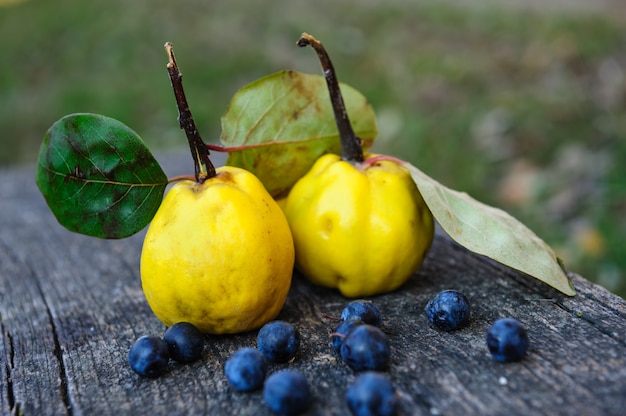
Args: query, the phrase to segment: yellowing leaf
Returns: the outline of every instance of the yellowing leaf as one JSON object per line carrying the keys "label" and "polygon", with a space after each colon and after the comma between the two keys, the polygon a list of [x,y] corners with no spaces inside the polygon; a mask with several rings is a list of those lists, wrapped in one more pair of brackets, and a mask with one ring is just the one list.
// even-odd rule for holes
{"label": "yellowing leaf", "polygon": [[403,163],[409,170],[418,188],[434,217],[448,235],[462,246],[473,252],[486,256],[498,262],[527,274],[540,280],[567,295],[573,296],[576,292],[554,251],[542,240],[528,228],[506,212],[475,200],[465,193],[452,190],[439,183],[408,163]]}
{"label": "yellowing leaf", "polygon": [[[271,194],[276,197],[286,194],[296,181],[307,172],[318,157],[326,153],[340,153],[340,140],[331,105],[325,77],[293,71],[281,71],[262,78],[240,89],[233,97],[226,112],[222,118],[222,130],[221,141],[225,147],[230,148],[227,164],[247,169],[259,177]],[[365,149],[369,147],[377,134],[375,114],[367,99],[355,89],[345,84],[340,84],[346,106],[356,134],[363,139]]]}

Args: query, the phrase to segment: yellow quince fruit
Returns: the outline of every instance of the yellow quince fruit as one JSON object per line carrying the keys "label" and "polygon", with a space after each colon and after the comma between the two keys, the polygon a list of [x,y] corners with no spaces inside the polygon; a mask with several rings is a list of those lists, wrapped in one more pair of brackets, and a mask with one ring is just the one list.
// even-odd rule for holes
{"label": "yellow quince fruit", "polygon": [[228,166],[216,169],[217,174],[202,183],[186,180],[178,183],[168,192],[150,225],[143,245],[140,268],[143,290],[149,305],[157,317],[167,326],[182,321],[194,324],[203,332],[217,334],[242,332],[257,328],[276,317],[284,304],[290,286],[294,263],[294,245],[288,224],[283,213],[255,175],[242,169]]}
{"label": "yellow quince fruit", "polygon": [[318,55],[327,84],[341,143],[341,155],[327,154],[317,159],[308,173],[298,180],[288,195],[284,210],[293,235],[296,252],[296,265],[313,283],[337,289],[346,297],[372,296],[397,289],[419,268],[433,239],[434,231],[434,220],[408,171],[393,158],[363,154],[362,141],[355,133],[350,122],[333,65],[323,45],[311,35],[303,33],[296,44],[301,47],[311,46]]}
{"label": "yellow quince fruit", "polygon": [[365,155],[365,162],[348,162],[333,154],[327,154],[317,160],[311,170],[294,185],[287,198],[284,210],[293,235],[296,253],[296,265],[313,283],[337,289],[345,296],[352,297],[370,296],[398,289],[419,268],[432,241],[434,232],[434,220],[408,171],[396,162],[387,160],[367,161],[375,155]]}

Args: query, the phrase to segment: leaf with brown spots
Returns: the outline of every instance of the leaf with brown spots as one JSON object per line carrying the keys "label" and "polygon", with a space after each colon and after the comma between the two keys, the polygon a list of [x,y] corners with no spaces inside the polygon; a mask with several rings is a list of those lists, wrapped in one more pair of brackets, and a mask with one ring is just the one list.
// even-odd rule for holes
{"label": "leaf with brown spots", "polygon": [[[243,167],[258,176],[271,194],[276,197],[286,194],[295,182],[308,171],[316,159],[326,153],[340,153],[340,141],[324,77],[287,70],[271,74],[243,87],[233,97],[226,112],[222,118],[222,142],[229,150],[228,165]],[[363,141],[364,150],[369,148],[377,134],[375,113],[367,100],[359,91],[345,84],[340,84],[344,99],[355,132]]]}
{"label": "leaf with brown spots", "polygon": [[160,205],[168,180],[158,163],[139,136],[132,130],[120,122],[104,116],[91,114],[73,114],[64,117],[53,124],[46,135],[40,149],[36,177],[36,182],[50,208],[59,222],[71,231],[102,238],[123,238],[138,232],[148,224]]}

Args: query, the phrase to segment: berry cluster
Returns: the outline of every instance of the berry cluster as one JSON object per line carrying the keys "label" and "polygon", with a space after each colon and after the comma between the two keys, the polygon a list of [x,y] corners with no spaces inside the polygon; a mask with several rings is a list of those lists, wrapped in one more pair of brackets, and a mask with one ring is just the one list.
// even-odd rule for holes
{"label": "berry cluster", "polygon": [[[330,336],[330,344],[345,364],[359,374],[346,390],[346,402],[352,415],[393,415],[397,413],[398,399],[395,389],[389,378],[383,373],[388,367],[391,357],[390,343],[384,331],[381,311],[370,301],[357,299],[346,305],[339,318],[340,322]],[[287,363],[294,360],[300,347],[300,334],[289,322],[277,320],[266,324],[258,331],[256,348],[243,347],[234,352],[225,362],[224,375],[233,389],[240,392],[248,392],[263,389],[262,395],[264,404],[273,412],[279,415],[296,415],[307,409],[311,399],[311,393],[307,379],[300,372],[285,368],[268,375],[270,363]],[[142,377],[158,377],[167,370],[170,359],[180,363],[189,363],[199,359],[203,352],[204,340],[202,333],[192,324],[181,322],[173,325],[166,330],[162,338],[157,336],[143,336],[137,339],[130,350],[128,359],[131,368]],[[528,348],[529,340],[525,327],[516,319],[504,318],[496,321],[487,331],[487,346],[494,359],[501,362],[517,361],[523,358]],[[425,311],[430,323],[438,329],[445,331],[457,330],[469,324],[471,313],[470,301],[461,293],[453,290],[443,290],[427,303]]]}
{"label": "berry cluster", "polygon": [[[487,332],[487,348],[495,360],[502,362],[518,361],[523,358],[528,348],[529,340],[526,329],[520,322],[513,318],[497,319]],[[460,292],[453,290],[444,290],[438,294],[427,303],[425,310],[430,323],[437,328],[446,331],[452,331],[464,327],[470,321],[470,304],[467,298]]]}
{"label": "berry cluster", "polygon": [[[354,415],[394,415],[397,411],[397,398],[394,387],[388,377],[380,372],[387,368],[390,360],[390,346],[387,337],[381,329],[382,323],[382,315],[376,306],[368,301],[358,300],[349,303],[341,313],[341,322],[331,336],[331,345],[351,369],[360,373],[346,391],[347,406]],[[257,334],[257,348],[243,347],[236,351],[229,357],[224,366],[224,373],[231,387],[236,391],[245,392],[263,389],[262,395],[264,404],[273,412],[280,415],[295,415],[305,411],[311,399],[311,393],[307,379],[299,372],[289,369],[283,369],[269,375],[269,362],[284,363],[294,361],[300,345],[300,335],[292,325],[283,321],[273,321],[264,325]]]}
{"label": "berry cluster", "polygon": [[190,363],[199,359],[202,354],[204,346],[204,339],[202,333],[192,324],[185,322],[179,322],[169,327],[165,332],[162,338],[157,336],[151,335],[142,336],[135,341],[130,350],[128,360],[132,370],[143,377],[155,378],[163,374],[167,369],[170,358],[180,363]]}
{"label": "berry cluster", "polygon": [[398,399],[393,385],[387,376],[381,372],[388,368],[391,355],[389,342],[387,336],[381,329],[383,321],[381,312],[371,301],[363,300],[356,300],[349,303],[342,311],[340,316],[341,321],[330,336],[332,348],[340,355],[343,362],[356,372],[360,373],[353,383],[349,385],[346,394],[346,401],[352,415],[366,416],[371,415],[390,416],[396,414],[398,406]]}
{"label": "berry cluster", "polygon": [[301,413],[307,408],[310,401],[310,389],[307,379],[299,372],[287,369],[280,370],[268,376],[268,362],[279,363],[289,362],[295,358],[300,346],[300,336],[298,331],[288,322],[277,320],[265,324],[259,331],[257,337],[257,348],[243,347],[233,353],[227,360],[224,366],[224,373],[231,387],[236,391],[247,392],[263,388],[263,402],[273,412],[280,415],[295,415]]}
{"label": "berry cluster", "polygon": [[380,311],[371,301],[363,300],[356,300],[349,303],[342,311],[340,316],[341,322],[331,335],[331,342],[334,349],[338,352],[345,363],[355,371],[382,371],[387,368],[390,358],[390,345],[387,337],[381,329],[382,325],[382,315]]}

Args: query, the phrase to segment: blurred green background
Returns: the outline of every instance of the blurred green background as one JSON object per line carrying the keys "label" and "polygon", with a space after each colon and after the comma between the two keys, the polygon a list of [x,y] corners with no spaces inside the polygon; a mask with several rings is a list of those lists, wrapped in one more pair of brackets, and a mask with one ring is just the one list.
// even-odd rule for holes
{"label": "blurred green background", "polygon": [[54,121],[72,112],[94,112],[117,118],[138,132],[153,150],[187,146],[183,135],[178,129],[175,104],[165,66],[164,42],[173,41],[192,110],[205,140],[218,142],[221,117],[236,89],[262,76],[285,68],[320,74],[315,54],[294,45],[301,32],[306,31],[320,39],[328,49],[341,80],[364,92],[377,112],[380,134],[374,149],[406,159],[451,188],[465,192],[486,203],[503,208],[525,223],[558,252],[568,268],[626,298],[626,19],[626,3],[622,0],[467,1],[461,6],[451,1],[272,1],[154,1],[0,0],[0,35],[2,46],[0,65],[0,165],[33,164],[43,135]]}

